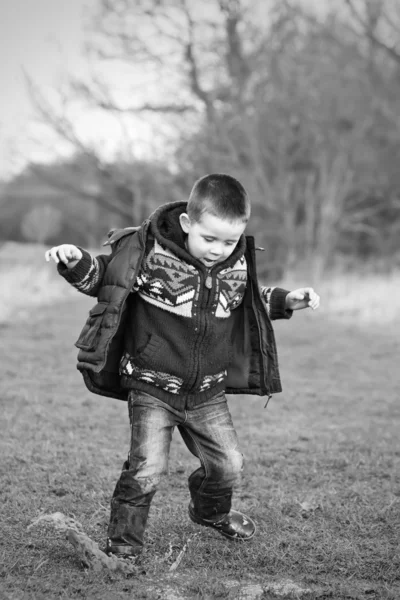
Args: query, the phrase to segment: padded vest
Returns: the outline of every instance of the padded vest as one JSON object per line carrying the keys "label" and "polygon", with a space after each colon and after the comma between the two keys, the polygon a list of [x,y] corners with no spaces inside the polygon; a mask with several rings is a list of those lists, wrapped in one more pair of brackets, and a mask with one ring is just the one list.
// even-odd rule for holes
{"label": "padded vest", "polygon": [[[120,386],[119,364],[123,350],[123,338],[127,313],[127,297],[131,293],[144,256],[150,220],[146,220],[141,227],[133,227],[115,231],[107,243],[111,245],[112,251],[98,295],[98,302],[90,311],[87,320],[75,345],[79,348],[77,368],[81,371],[87,388],[94,393],[123,400],[127,399],[128,391]],[[234,336],[232,342],[232,360],[229,366],[226,381],[226,394],[246,394],[269,395],[282,391],[279,373],[276,346],[273,329],[257,281],[254,238],[247,235],[246,259],[248,268],[248,281],[244,298],[240,306],[232,312]]]}

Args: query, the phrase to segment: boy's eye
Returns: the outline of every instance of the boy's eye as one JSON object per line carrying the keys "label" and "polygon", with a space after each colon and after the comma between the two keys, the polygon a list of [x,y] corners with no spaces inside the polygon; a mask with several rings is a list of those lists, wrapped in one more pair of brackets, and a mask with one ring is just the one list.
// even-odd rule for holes
{"label": "boy's eye", "polygon": [[204,237],[205,241],[210,242],[214,241],[214,238],[212,238]]}

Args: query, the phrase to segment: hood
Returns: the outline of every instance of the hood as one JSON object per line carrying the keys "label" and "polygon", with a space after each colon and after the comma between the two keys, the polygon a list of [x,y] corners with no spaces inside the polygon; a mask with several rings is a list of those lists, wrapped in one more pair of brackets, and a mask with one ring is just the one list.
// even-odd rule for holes
{"label": "hood", "polygon": [[[150,217],[150,230],[159,243],[173,252],[175,255],[189,263],[206,270],[208,269],[201,261],[195,258],[187,251],[185,243],[187,235],[183,230],[180,224],[179,218],[181,214],[187,211],[187,202],[175,202],[162,205]],[[222,263],[216,266],[222,268],[227,268],[233,266],[245,252],[246,246],[246,239],[244,234],[242,234],[233,253]]]}

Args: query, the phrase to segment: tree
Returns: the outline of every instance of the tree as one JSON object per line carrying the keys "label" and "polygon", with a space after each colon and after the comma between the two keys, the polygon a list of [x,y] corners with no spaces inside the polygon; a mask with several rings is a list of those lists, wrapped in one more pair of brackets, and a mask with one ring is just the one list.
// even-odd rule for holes
{"label": "tree", "polygon": [[372,62],[374,61],[374,55],[376,51],[380,51],[394,61],[400,68],[400,49],[398,44],[400,32],[400,8],[399,3],[395,0],[344,0],[349,10],[355,30],[362,40],[366,41],[369,56]]}
{"label": "tree", "polygon": [[21,230],[25,239],[31,241],[43,244],[51,237],[60,233],[62,224],[62,214],[60,210],[52,206],[46,205],[42,205],[33,208],[25,215],[21,224]]}
{"label": "tree", "polygon": [[[41,165],[27,168],[4,187],[1,198],[0,238],[21,240],[21,223],[34,208],[40,211],[50,207],[62,215],[61,229],[55,228],[52,235],[51,229],[46,241],[50,243],[60,243],[60,239],[88,247],[95,247],[104,240],[109,229],[140,223],[148,214],[162,203],[179,199],[180,194],[171,174],[164,166],[154,162],[145,161],[130,163],[119,162],[110,165],[116,181],[123,180],[129,181],[135,190],[136,202],[129,220],[97,200],[100,189],[96,171],[90,168],[90,163],[85,169],[85,156],[77,155],[67,160]],[[44,230],[48,226],[42,223]]]}
{"label": "tree", "polygon": [[[399,150],[397,139],[391,139],[392,131],[398,131],[398,79],[390,79],[398,67],[395,46],[382,47],[381,26],[385,0],[379,1],[379,10],[369,10],[373,2],[348,0],[351,18],[341,10],[331,11],[321,18],[298,2],[245,0],[206,0],[200,4],[192,0],[120,0],[116,2],[100,0],[88,52],[97,68],[91,81],[70,80],[69,99],[79,99],[93,109],[105,111],[122,120],[140,117],[169,139],[171,152],[164,156],[168,168],[176,173],[176,186],[189,190],[195,178],[207,172],[226,171],[241,179],[253,198],[254,212],[253,228],[263,246],[269,244],[269,257],[284,269],[291,269],[300,260],[306,260],[318,273],[328,265],[343,236],[376,235],[375,221],[366,223],[372,212],[384,214],[398,190],[395,167]],[[104,162],[99,159],[99,153],[82,145],[66,117],[61,118],[47,108],[43,114],[57,131],[92,159],[100,173],[104,173]],[[115,178],[109,176],[110,168],[106,166],[106,185],[112,186],[113,193],[103,195],[104,201],[124,207],[124,200],[115,193]],[[363,29],[365,22],[359,6],[369,9],[367,27]],[[373,61],[366,40],[374,43]],[[134,199],[137,186],[128,184]],[[372,197],[383,198],[383,202],[370,201]],[[393,159],[387,160],[390,149]]]}

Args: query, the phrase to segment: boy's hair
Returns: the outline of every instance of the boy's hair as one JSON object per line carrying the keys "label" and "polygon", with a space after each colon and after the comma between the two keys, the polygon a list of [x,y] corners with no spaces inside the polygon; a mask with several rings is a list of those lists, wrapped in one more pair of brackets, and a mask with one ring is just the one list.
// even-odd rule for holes
{"label": "boy's hair", "polygon": [[188,202],[187,211],[190,221],[199,222],[203,213],[208,212],[220,218],[231,221],[240,220],[247,223],[250,215],[250,202],[247,194],[241,183],[231,176],[224,174],[210,174],[203,177],[196,181],[191,191]]}

